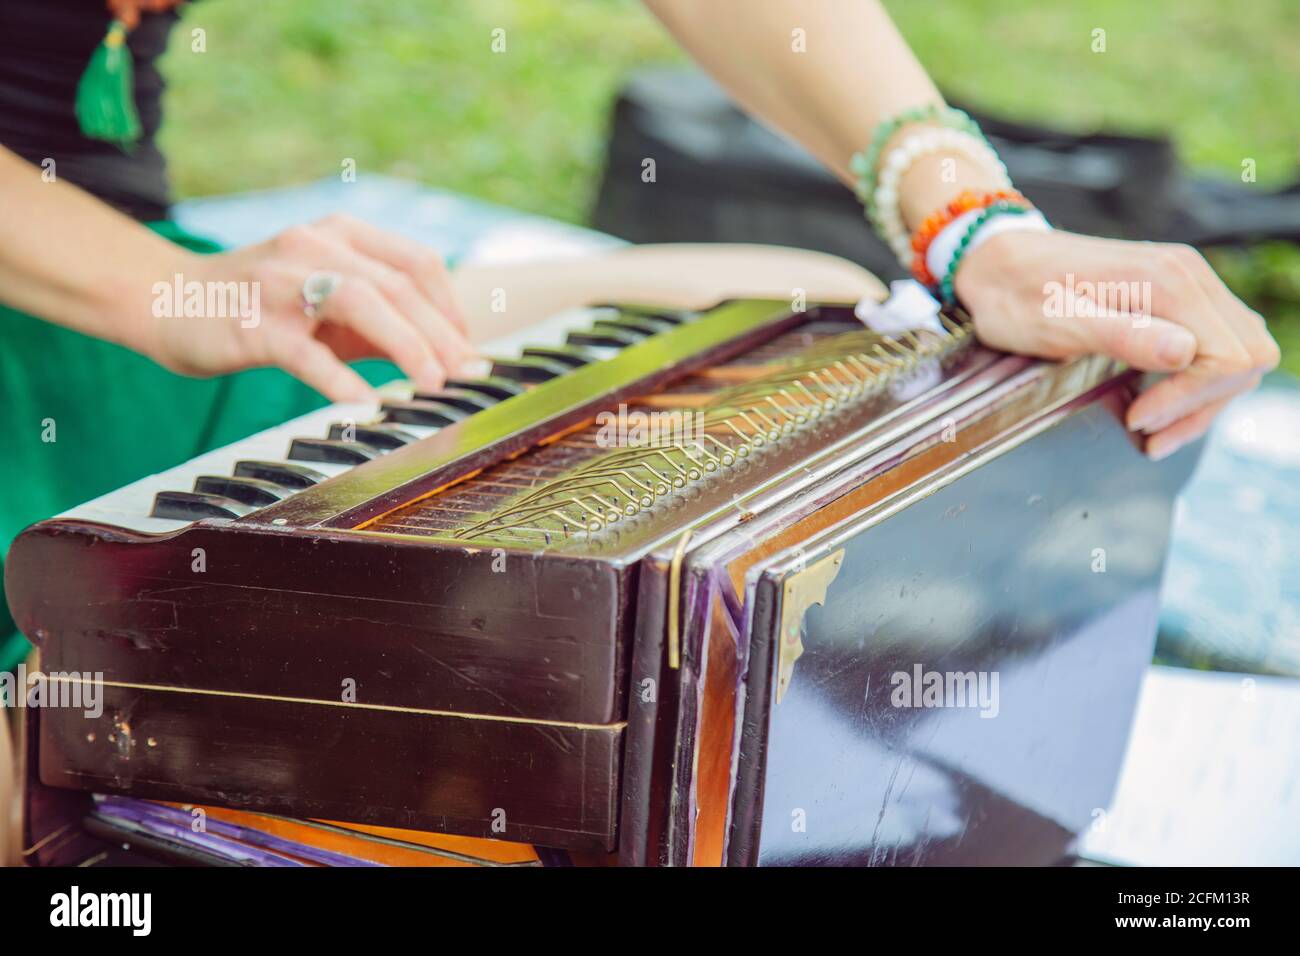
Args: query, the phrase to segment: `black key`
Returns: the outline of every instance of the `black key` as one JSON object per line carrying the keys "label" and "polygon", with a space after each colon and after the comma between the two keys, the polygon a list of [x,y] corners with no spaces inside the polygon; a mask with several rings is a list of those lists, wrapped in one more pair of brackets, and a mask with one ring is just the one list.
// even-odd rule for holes
{"label": "black key", "polygon": [[416,440],[415,436],[394,426],[380,423],[376,424],[365,424],[335,423],[330,426],[328,436],[329,440],[349,442],[360,442],[376,448],[388,450],[395,449]]}
{"label": "black key", "polygon": [[674,327],[672,323],[650,317],[631,315],[624,315],[617,318],[609,319],[599,319],[592,323],[595,328],[613,328],[624,329],[647,336],[658,334],[670,330]]}
{"label": "black key", "polygon": [[530,357],[522,357],[514,359],[493,359],[492,375],[532,384],[544,382],[563,375],[570,371],[570,367],[553,360]]}
{"label": "black key", "polygon": [[243,460],[236,463],[234,473],[236,477],[264,480],[287,488],[298,489],[308,488],[321,481],[325,480],[327,476],[317,470],[301,465],[291,463],[254,460]]}
{"label": "black key", "polygon": [[498,400],[503,400],[523,393],[525,389],[519,384],[511,380],[494,377],[487,377],[479,379],[447,379],[446,384],[447,388],[462,389],[488,396]]}
{"label": "black key", "polygon": [[522,349],[523,357],[539,358],[554,361],[575,368],[597,361],[604,357],[592,349],[568,345],[564,346],[532,346]]}
{"label": "black key", "polygon": [[467,417],[467,413],[460,409],[439,401],[417,401],[386,401],[382,406],[386,421],[434,427],[445,427]]}
{"label": "black key", "polygon": [[382,453],[381,449],[356,441],[350,442],[326,439],[297,438],[292,441],[288,455],[290,459],[352,465],[364,463],[377,457]]}
{"label": "black key", "polygon": [[[617,306],[604,304],[594,307],[604,309],[612,309],[621,314],[655,319],[675,325],[691,321],[698,317],[698,313],[687,310],[682,310],[635,305],[623,305]],[[597,317],[606,318],[605,314]]]}
{"label": "black key", "polygon": [[271,505],[293,493],[291,489],[261,479],[210,475],[198,477],[194,484],[194,492],[223,496],[256,507]]}
{"label": "black key", "polygon": [[171,491],[158,492],[150,515],[154,517],[193,521],[209,518],[237,518],[249,513],[253,508],[238,501],[220,495],[191,492]]}
{"label": "black key", "polygon": [[448,388],[438,392],[428,393],[417,393],[414,398],[420,401],[431,401],[440,402],[462,410],[469,414],[484,410],[499,401],[487,395],[463,389]]}
{"label": "black key", "polygon": [[569,332],[566,341],[571,345],[587,347],[593,346],[619,349],[638,344],[647,336],[626,329],[604,326],[598,324],[589,330]]}

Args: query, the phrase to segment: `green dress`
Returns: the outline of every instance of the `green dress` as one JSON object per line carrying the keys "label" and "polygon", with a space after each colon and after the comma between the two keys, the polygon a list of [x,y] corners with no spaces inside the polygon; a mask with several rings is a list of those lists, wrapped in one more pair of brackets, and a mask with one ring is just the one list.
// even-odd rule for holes
{"label": "green dress", "polygon": [[[260,369],[217,378],[197,379],[180,376],[129,350],[0,306],[0,433],[5,437],[0,452],[0,555],[6,555],[13,539],[24,527],[148,475],[321,406],[325,400],[309,388],[277,369]],[[12,669],[31,647],[16,631],[6,603],[0,600],[0,670]],[[165,237],[197,252],[219,252],[217,245],[184,232],[173,222],[158,222],[149,226]],[[373,362],[358,369],[372,384],[393,378],[397,370],[387,363]]]}

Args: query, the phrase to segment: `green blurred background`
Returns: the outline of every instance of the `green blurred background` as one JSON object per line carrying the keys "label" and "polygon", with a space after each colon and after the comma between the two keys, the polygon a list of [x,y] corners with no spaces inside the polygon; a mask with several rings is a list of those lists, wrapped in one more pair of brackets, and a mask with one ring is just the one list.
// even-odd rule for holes
{"label": "green blurred background", "polygon": [[[585,222],[599,177],[610,105],[624,76],[638,66],[686,60],[638,0],[259,0],[207,0],[189,5],[163,65],[170,84],[163,140],[179,197],[236,192],[339,175],[341,158],[356,158],[359,170],[402,176],[570,222]],[[1074,130],[1171,134],[1188,166],[1239,179],[1244,158],[1256,160],[1259,189],[1282,185],[1300,174],[1300,3],[1295,0],[931,0],[885,0],[906,38],[946,91],[985,110]],[[1300,248],[1276,242],[1244,252],[1214,253],[1211,259],[1233,288],[1268,317],[1290,370],[1300,375]],[[508,53],[491,53],[491,30],[506,28]],[[1093,29],[1107,30],[1107,53],[1091,52]],[[204,29],[207,52],[192,51],[190,29]]]}

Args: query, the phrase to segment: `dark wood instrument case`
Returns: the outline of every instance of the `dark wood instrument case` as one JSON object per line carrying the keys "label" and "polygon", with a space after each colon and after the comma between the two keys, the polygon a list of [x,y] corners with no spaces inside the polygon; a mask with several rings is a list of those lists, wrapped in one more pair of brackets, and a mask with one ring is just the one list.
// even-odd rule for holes
{"label": "dark wood instrument case", "polygon": [[[38,644],[45,673],[103,674],[103,716],[56,708],[27,715],[27,843],[33,862],[67,862],[85,849],[83,837],[51,836],[86,814],[91,791],[500,839],[617,856],[625,864],[1053,862],[1110,797],[1142,675],[1153,646],[1158,589],[1174,497],[1195,462],[1195,450],[1148,463],[1121,424],[1136,376],[1097,358],[1061,365],[999,355],[969,343],[934,361],[938,377],[921,389],[887,388],[824,428],[813,428],[645,520],[629,521],[584,545],[558,541],[539,547],[414,529],[477,480],[529,462],[532,448],[590,425],[594,413],[713,368],[842,310],[793,315],[775,303],[733,303],[711,327],[688,326],[529,393],[529,405],[500,406],[244,519],[207,519],[173,535],[151,536],[81,521],[46,521],[21,535],[8,561],[7,591],[19,626]],[[890,675],[913,668],[1002,673],[1000,714],[988,721],[970,709],[904,710],[889,706]]]}

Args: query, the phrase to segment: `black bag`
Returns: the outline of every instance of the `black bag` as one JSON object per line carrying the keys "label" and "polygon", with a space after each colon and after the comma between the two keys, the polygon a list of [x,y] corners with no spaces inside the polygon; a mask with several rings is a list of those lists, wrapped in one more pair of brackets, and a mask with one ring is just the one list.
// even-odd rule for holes
{"label": "black bag", "polygon": [[[741,114],[718,86],[697,71],[674,69],[649,69],[634,74],[615,104],[606,168],[592,217],[596,228],[636,242],[707,241],[757,242],[821,250],[856,261],[885,279],[905,274],[888,248],[873,234],[854,195],[800,147]],[[1200,246],[1245,243],[1273,237],[1300,241],[1300,183],[1272,193],[1241,184],[1187,176],[1180,171],[1172,144],[1166,139],[1101,134],[1077,135],[997,119],[969,109],[1006,163],[1015,183],[1056,226],[1095,235],[1185,242]],[[647,158],[654,161],[652,182],[645,181]]]}

